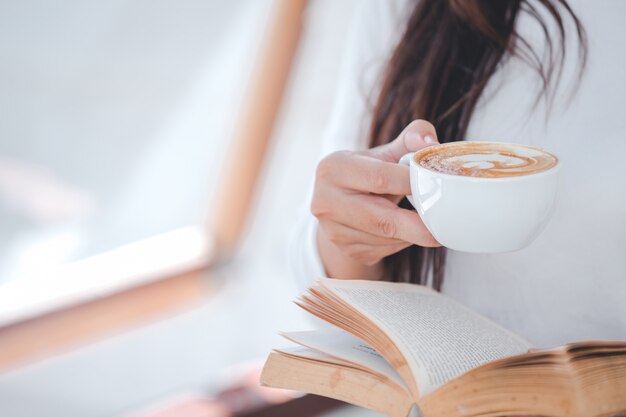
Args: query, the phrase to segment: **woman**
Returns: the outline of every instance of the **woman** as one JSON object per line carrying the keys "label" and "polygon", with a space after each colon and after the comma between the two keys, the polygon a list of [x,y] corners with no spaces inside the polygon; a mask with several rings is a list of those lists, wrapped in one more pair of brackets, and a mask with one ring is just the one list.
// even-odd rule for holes
{"label": "woman", "polygon": [[[566,1],[548,0],[533,1],[423,0],[416,2],[361,2],[355,14],[333,123],[326,136],[326,156],[319,162],[309,216],[291,255],[297,276],[310,281],[319,274],[337,278],[368,278],[429,284],[540,345],[554,345],[582,339],[626,339],[626,256],[626,178],[620,164],[626,155],[623,102],[626,86],[619,68],[626,62],[626,45],[621,18],[626,15],[625,2],[578,2],[572,10]],[[563,163],[561,193],[552,221],[532,246],[511,254],[481,255],[447,251],[434,240],[403,196],[410,193],[407,168],[394,164],[405,153],[439,142],[469,139],[523,143],[543,147],[557,154]],[[361,94],[364,74],[366,86],[377,96],[372,110]],[[400,40],[395,39],[401,15],[410,15]],[[585,69],[587,43],[583,22],[590,39],[591,55]],[[370,123],[367,136],[357,128],[363,119]],[[382,73],[382,81],[371,74]]]}

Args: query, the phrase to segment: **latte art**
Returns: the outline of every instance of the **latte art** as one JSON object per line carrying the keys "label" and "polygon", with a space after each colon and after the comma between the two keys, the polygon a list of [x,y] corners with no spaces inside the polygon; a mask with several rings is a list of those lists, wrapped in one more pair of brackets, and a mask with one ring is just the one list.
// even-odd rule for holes
{"label": "latte art", "polygon": [[526,175],[542,172],[555,166],[558,161],[556,157],[540,149],[519,145],[511,145],[502,143],[456,142],[428,148],[416,154],[415,161],[423,167],[434,171],[452,175],[492,178],[508,177]]}

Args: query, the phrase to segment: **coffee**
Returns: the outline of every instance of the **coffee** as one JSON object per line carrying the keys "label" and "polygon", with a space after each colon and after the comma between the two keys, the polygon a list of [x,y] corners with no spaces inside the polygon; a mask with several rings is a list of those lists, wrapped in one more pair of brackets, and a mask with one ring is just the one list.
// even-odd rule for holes
{"label": "coffee", "polygon": [[402,156],[398,163],[409,167],[411,194],[406,196],[416,209],[424,224],[439,243],[453,250],[475,253],[497,253],[514,251],[528,246],[538,235],[549,220],[556,197],[560,165],[556,157],[543,150],[522,145],[493,142],[454,142],[425,148]]}
{"label": "coffee", "polygon": [[534,174],[548,170],[556,165],[558,160],[555,156],[540,149],[526,146],[501,143],[467,142],[456,142],[437,146],[431,147],[417,153],[415,157],[415,162],[427,169],[445,174],[463,176],[489,178],[497,178],[510,177]]}

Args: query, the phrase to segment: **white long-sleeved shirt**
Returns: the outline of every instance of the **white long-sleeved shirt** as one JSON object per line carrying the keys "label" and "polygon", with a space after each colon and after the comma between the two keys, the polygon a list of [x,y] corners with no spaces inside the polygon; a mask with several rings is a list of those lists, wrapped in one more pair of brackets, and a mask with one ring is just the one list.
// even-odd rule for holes
{"label": "white long-sleeved shirt", "polygon": [[[558,155],[563,164],[559,198],[551,221],[541,235],[529,247],[513,253],[481,255],[449,251],[446,268],[443,292],[541,346],[587,339],[609,339],[626,340],[626,104],[626,30],[622,21],[626,13],[626,2],[615,0],[588,2],[579,0],[569,2],[587,31],[589,42],[589,60],[581,84],[577,83],[576,37],[569,31],[566,64],[555,103],[549,112],[544,102],[533,107],[540,85],[536,72],[518,58],[513,57],[504,61],[490,81],[477,106],[468,129],[468,140],[489,140],[527,144],[545,148]],[[372,100],[376,97],[382,70],[404,29],[412,3],[401,0],[368,0],[359,2],[349,22],[350,27],[331,122],[325,131],[322,157],[336,150],[365,148]],[[290,251],[293,274],[305,285],[325,274],[316,246],[317,220],[307,211],[303,216]],[[521,16],[517,29],[540,46],[537,28],[529,17]]]}

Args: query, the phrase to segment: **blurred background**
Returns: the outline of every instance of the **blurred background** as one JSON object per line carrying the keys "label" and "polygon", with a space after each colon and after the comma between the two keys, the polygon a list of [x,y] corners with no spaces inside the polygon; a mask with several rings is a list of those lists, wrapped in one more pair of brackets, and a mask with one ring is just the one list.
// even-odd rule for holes
{"label": "blurred background", "polygon": [[257,388],[256,372],[271,348],[281,346],[277,331],[310,328],[310,323],[290,302],[300,291],[287,269],[286,246],[300,207],[305,206],[319,150],[319,136],[327,120],[347,27],[343,24],[355,1],[309,0],[194,0],[30,1],[0,2],[0,283],[0,416],[21,417],[189,416],[270,415],[371,415],[329,401]]}

